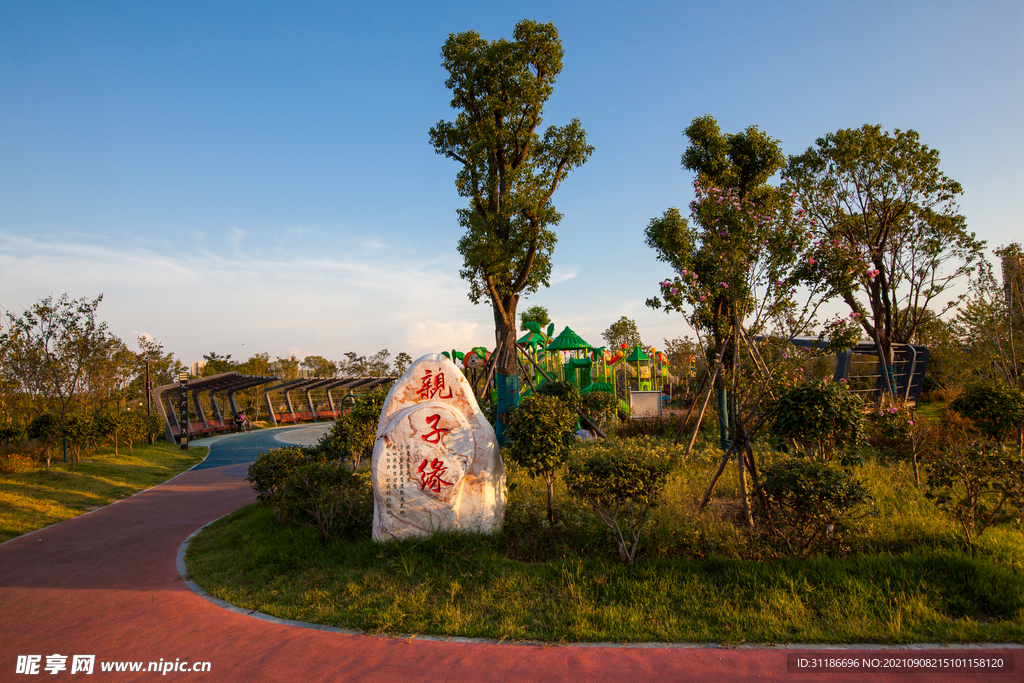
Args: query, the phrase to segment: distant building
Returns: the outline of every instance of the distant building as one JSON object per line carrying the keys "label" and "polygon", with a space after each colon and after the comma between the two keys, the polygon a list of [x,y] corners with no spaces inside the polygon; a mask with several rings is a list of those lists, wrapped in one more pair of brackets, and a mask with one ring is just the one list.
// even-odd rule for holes
{"label": "distant building", "polygon": [[201,376],[202,370],[206,365],[206,361],[198,361],[192,363],[190,367],[190,375],[193,377],[197,377]]}

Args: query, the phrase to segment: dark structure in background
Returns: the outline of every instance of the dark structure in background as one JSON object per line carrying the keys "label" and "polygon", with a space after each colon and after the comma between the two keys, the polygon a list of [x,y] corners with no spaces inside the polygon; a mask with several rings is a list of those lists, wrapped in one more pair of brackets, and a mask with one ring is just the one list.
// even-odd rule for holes
{"label": "dark structure in background", "polygon": [[[235,372],[227,372],[207,377],[189,378],[187,382],[187,391],[191,399],[198,420],[189,422],[183,431],[180,419],[175,408],[181,385],[177,383],[159,386],[152,389],[152,401],[159,411],[165,422],[165,438],[171,443],[179,441],[184,430],[188,440],[222,432],[227,432],[234,428],[234,419],[239,413],[234,396],[237,391],[275,381],[275,377],[248,376]],[[231,414],[222,414],[220,405],[217,400],[217,393],[225,393]],[[209,416],[204,408],[201,398],[202,393],[208,393]]]}
{"label": "dark structure in background", "polygon": [[[234,419],[240,411],[235,401],[235,394],[239,391],[278,381],[278,377],[248,376],[235,372],[228,372],[206,377],[188,379],[187,390],[196,418],[182,429],[182,421],[175,410],[181,385],[177,383],[152,388],[151,399],[165,421],[165,436],[168,442],[180,442],[183,432],[190,440],[214,434],[231,432],[235,427]],[[394,377],[345,377],[324,379],[310,378],[283,382],[267,388],[265,396],[271,422],[275,425],[308,421],[331,420],[339,416],[355,402],[357,395],[394,382]],[[218,395],[227,400],[228,412],[222,412],[222,404],[218,399]],[[323,392],[323,398],[318,401],[313,392]],[[301,397],[298,402],[294,399],[297,392]]]}
{"label": "dark structure in background", "polygon": [[[366,393],[378,387],[387,385],[395,381],[396,377],[343,377],[341,378],[312,378],[287,381],[268,388],[265,396],[271,422],[275,425],[306,421],[330,420],[342,415],[346,405],[356,402],[356,389],[360,393]],[[293,397],[297,393],[304,397],[304,404],[299,406],[305,409],[297,410]],[[276,411],[271,392],[280,392],[284,396],[278,398]],[[319,401],[314,398],[313,393],[322,391],[325,397]],[[333,392],[345,392],[338,402]]]}
{"label": "dark structure in background", "polygon": [[[870,342],[860,342],[856,347],[839,352],[836,356],[836,368],[833,379],[837,382],[843,380],[849,383],[853,392],[867,394],[871,400],[877,399],[886,389],[886,382],[880,371],[879,353],[877,344]],[[930,354],[925,345],[893,344],[894,395],[905,402],[919,403]],[[826,344],[815,339],[793,339],[793,345],[815,348],[824,348]],[[866,361],[862,357],[869,357]]]}

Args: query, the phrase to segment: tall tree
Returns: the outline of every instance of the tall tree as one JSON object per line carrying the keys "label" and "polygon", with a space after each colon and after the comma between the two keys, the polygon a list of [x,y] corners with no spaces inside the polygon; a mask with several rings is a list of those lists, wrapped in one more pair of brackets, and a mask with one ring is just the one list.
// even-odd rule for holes
{"label": "tall tree", "polygon": [[83,405],[83,392],[89,366],[102,351],[109,337],[106,323],[97,319],[96,310],[103,297],[72,299],[65,294],[55,301],[51,296],[40,300],[19,317],[7,312],[8,331],[0,336],[5,372],[18,381],[25,393],[36,398],[34,409],[40,413],[53,409],[63,420],[75,405]]}
{"label": "tall tree", "polygon": [[236,370],[240,364],[238,361],[233,361],[231,354],[219,355],[212,351],[208,354],[203,354],[205,364],[200,372],[201,376],[205,377]]}
{"label": "tall tree", "polygon": [[627,348],[631,350],[637,344],[643,345],[636,323],[631,319],[625,316],[621,316],[619,320],[614,323],[601,334],[609,348],[615,349],[620,348],[623,343]]}
{"label": "tall tree", "polygon": [[443,65],[450,75],[445,84],[452,92],[451,107],[458,111],[454,121],[441,121],[428,131],[435,151],[462,164],[455,180],[459,195],[469,199],[469,206],[458,211],[459,224],[467,231],[457,245],[465,263],[460,275],[469,282],[469,297],[475,304],[486,298],[491,303],[495,322],[496,344],[502,348],[495,361],[500,393],[515,404],[519,393],[513,388],[518,372],[516,354],[516,311],[520,296],[528,295],[549,284],[551,256],[557,239],[552,229],[562,219],[550,200],[567,173],[583,164],[593,151],[577,118],[566,126],[550,126],[539,136],[544,105],[562,68],[563,49],[555,26],[522,19],[515,28],[512,40],[484,41],[476,31],[451,34],[442,49]]}
{"label": "tall tree", "polygon": [[546,328],[551,322],[548,309],[545,307],[537,305],[531,307],[520,313],[520,327],[522,331],[527,331],[526,322],[536,322],[541,329]]}
{"label": "tall tree", "polygon": [[338,364],[321,356],[315,355],[307,355],[300,364],[302,368],[309,370],[311,375],[318,378],[332,378],[336,376],[338,372]]}
{"label": "tall tree", "polygon": [[786,185],[807,215],[818,238],[842,244],[872,266],[857,277],[856,287],[842,287],[842,296],[869,337],[880,345],[886,364],[892,364],[892,343],[908,343],[927,316],[939,316],[956,306],[964,294],[939,302],[954,281],[970,274],[981,259],[984,243],[968,231],[956,201],[963,188],[939,169],[939,152],[921,143],[919,134],[913,130],[886,132],[878,125],[865,125],[858,129],[844,129],[824,136],[801,155],[790,157],[786,173],[789,179]]}
{"label": "tall tree", "polygon": [[[658,251],[658,259],[673,266],[677,275],[660,283],[661,297],[648,300],[648,306],[687,313],[691,325],[704,339],[710,338],[708,361],[717,392],[722,465],[704,497],[707,501],[729,457],[734,454],[738,463],[741,500],[748,523],[753,523],[747,500],[746,471],[757,479],[752,440],[767,419],[764,398],[775,389],[800,376],[795,359],[803,354],[788,353],[790,339],[814,327],[817,309],[836,292],[825,280],[825,274],[834,271],[850,274],[864,267],[844,249],[811,241],[805,219],[792,213],[790,197],[767,181],[784,163],[780,144],[753,126],[737,134],[722,134],[713,118],[708,116],[695,119],[685,132],[690,140],[682,165],[698,174],[694,186],[696,198],[690,205],[692,225],[673,207],[651,222],[646,230],[647,244]],[[825,327],[834,341],[846,346],[843,321],[834,321]],[[802,290],[808,296],[801,305],[794,296]]]}

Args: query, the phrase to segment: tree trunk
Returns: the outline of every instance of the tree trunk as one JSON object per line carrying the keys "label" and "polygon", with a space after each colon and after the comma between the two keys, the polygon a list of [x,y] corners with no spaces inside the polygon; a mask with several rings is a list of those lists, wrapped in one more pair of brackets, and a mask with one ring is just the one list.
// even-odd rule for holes
{"label": "tree trunk", "polygon": [[545,473],[545,480],[547,488],[548,521],[551,526],[554,526],[553,505],[553,473]]}
{"label": "tree trunk", "polygon": [[519,393],[518,380],[518,366],[516,338],[515,312],[517,297],[506,297],[503,306],[494,305],[496,345],[495,350],[495,384],[497,388],[497,414],[495,426],[495,432],[499,446],[504,444],[504,434],[508,420],[508,414],[512,412],[518,404]]}

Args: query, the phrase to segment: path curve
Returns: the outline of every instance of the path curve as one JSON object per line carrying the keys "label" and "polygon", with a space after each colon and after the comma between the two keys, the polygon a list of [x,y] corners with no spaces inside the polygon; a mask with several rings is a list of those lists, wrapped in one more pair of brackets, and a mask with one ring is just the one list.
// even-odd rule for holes
{"label": "path curve", "polygon": [[[175,564],[179,547],[196,529],[256,499],[245,479],[242,451],[280,446],[278,429],[213,442],[211,456],[199,466],[159,486],[102,509],[12,540],[0,546],[0,681],[40,680],[17,673],[18,656],[40,655],[43,680],[80,680],[70,673],[72,655],[95,655],[94,680],[153,680],[154,673],[144,671],[150,662],[210,662],[209,673],[169,671],[169,678],[215,681],[371,681],[375,682],[460,681],[475,683],[522,681],[774,681],[807,678],[816,682],[854,680],[846,673],[789,674],[786,657],[824,649],[725,649],[702,647],[563,647],[411,640],[340,633],[258,619],[221,608],[189,590]],[[916,649],[914,656],[995,656],[1014,659],[1014,673],[970,675],[967,680],[1024,681],[1024,658],[1020,649],[965,647]],[[965,680],[963,673],[895,672],[865,676],[862,670],[856,681],[924,681]],[[143,662],[141,673],[101,671],[102,662]],[[65,655],[67,669],[51,676],[44,669],[48,655]],[[881,658],[894,652],[841,650],[831,656]]]}

